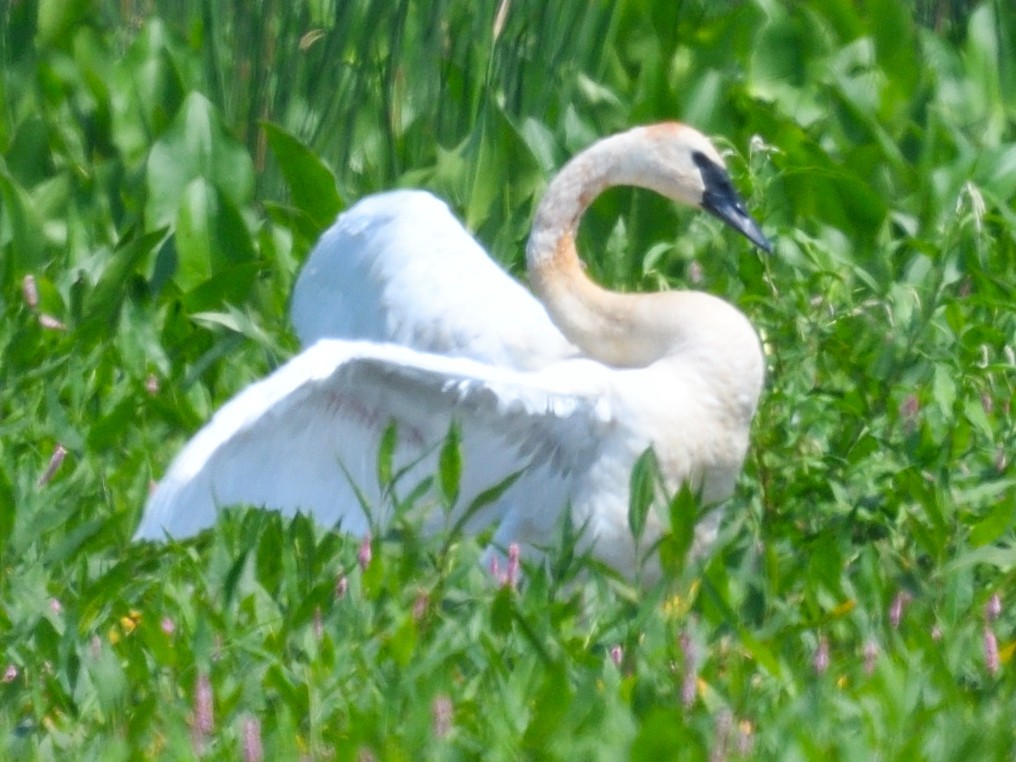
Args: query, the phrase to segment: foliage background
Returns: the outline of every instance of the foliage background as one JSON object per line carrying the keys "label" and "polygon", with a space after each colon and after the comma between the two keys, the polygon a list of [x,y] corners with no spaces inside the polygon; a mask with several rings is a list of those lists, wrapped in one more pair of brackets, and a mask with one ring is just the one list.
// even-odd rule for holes
{"label": "foliage background", "polygon": [[[542,3],[140,0],[9,0],[0,7],[0,757],[23,759],[254,758],[499,758],[1012,758],[1016,696],[1012,667],[1016,500],[1013,411],[1016,259],[1016,10],[1010,2],[655,2]],[[640,192],[613,190],[594,205],[581,233],[591,272],[615,288],[703,287],[741,305],[765,339],[771,369],[750,459],[717,553],[659,589],[641,594],[561,553],[553,576],[534,573],[522,590],[497,586],[476,563],[477,545],[377,540],[362,572],[356,542],[296,521],[238,511],[202,539],[159,549],[128,544],[150,482],[218,405],[296,350],[284,317],[293,276],[317,234],[348,201],[394,185],[426,186],[448,199],[479,238],[516,273],[534,203],[554,169],[595,138],[640,122],[679,117],[716,136],[749,205],[778,242],[775,257],[762,258],[714,224]]]}

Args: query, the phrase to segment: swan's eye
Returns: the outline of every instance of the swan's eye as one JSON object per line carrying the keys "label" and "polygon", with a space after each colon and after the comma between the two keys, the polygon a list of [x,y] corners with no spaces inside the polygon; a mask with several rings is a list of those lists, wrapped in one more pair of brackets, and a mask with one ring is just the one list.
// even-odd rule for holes
{"label": "swan's eye", "polygon": [[728,196],[736,193],[726,170],[701,152],[695,151],[692,155],[692,159],[701,172],[706,192],[721,196]]}

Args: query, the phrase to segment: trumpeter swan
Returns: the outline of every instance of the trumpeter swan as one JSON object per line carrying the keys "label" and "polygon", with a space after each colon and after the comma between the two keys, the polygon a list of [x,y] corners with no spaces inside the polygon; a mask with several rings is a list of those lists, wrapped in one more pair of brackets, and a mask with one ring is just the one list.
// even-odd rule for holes
{"label": "trumpeter swan", "polygon": [[[459,426],[464,461],[458,500],[450,516],[435,507],[424,528],[439,533],[485,490],[518,474],[512,485],[468,521],[470,532],[496,523],[493,548],[519,542],[530,555],[553,541],[566,508],[592,555],[631,577],[643,562],[628,525],[629,476],[636,459],[651,445],[669,490],[687,482],[709,503],[729,497],[747,451],[749,428],[763,384],[764,360],[756,333],[743,313],[719,298],[695,290],[623,295],[600,288],[584,274],[573,240],[587,204],[609,185],[643,186],[681,203],[708,211],[766,250],[770,245],[732,187],[720,156],[705,137],[686,125],[667,123],[633,129],[599,141],[572,159],[552,181],[538,209],[526,252],[530,281],[542,305],[492,262],[434,198],[420,192],[398,192],[367,198],[340,216],[312,254],[295,290],[292,321],[308,348],[265,379],[239,393],[186,445],[149,499],[136,539],[188,536],[214,524],[219,508],[240,503],[311,515],[320,523],[360,535],[371,528],[360,498],[372,506],[372,521],[385,524],[392,501],[377,482],[377,454],[384,431],[394,422],[398,435],[394,468],[409,468],[394,488],[402,497],[435,472],[439,449],[453,421]],[[643,550],[663,531],[660,519],[651,513]],[[700,547],[715,533],[715,521],[696,533]]]}

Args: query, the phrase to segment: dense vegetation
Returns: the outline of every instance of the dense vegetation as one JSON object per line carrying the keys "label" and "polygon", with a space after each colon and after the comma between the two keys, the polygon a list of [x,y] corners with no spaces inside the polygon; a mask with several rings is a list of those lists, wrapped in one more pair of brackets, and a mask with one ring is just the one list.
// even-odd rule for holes
{"label": "dense vegetation", "polygon": [[[1013,585],[1016,574],[1016,425],[1016,7],[1006,0],[978,4],[835,0],[816,3],[620,0],[612,2],[199,2],[195,0],[21,0],[0,4],[0,751],[2,759],[297,759],[540,758],[1011,759],[1016,740]],[[749,205],[778,244],[767,258],[716,224],[641,192],[614,190],[595,205],[581,231],[591,273],[616,288],[703,287],[738,304],[761,331],[771,366],[750,456],[716,553],[651,591],[637,591],[572,557],[567,536],[549,574],[532,568],[524,586],[501,585],[479,566],[477,542],[377,537],[370,548],[301,520],[236,510],[198,540],[156,548],[128,543],[148,490],[181,443],[230,395],[292,355],[285,310],[294,275],[315,237],[347,202],[393,185],[425,186],[446,197],[494,254],[517,272],[534,203],[555,167],[597,137],[637,123],[678,117],[717,137]]]}

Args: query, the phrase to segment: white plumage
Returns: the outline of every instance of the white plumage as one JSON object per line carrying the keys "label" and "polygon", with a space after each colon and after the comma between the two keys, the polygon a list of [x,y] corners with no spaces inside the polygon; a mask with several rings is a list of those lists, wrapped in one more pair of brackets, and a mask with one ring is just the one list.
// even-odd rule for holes
{"label": "white plumage", "polygon": [[[687,481],[710,503],[730,496],[747,450],[749,427],[762,386],[763,358],[754,329],[737,309],[717,298],[698,292],[619,294],[603,290],[585,277],[573,245],[579,218],[592,198],[610,184],[640,185],[709,211],[766,249],[769,245],[730,185],[719,156],[703,136],[682,124],[662,124],[628,131],[596,143],[569,163],[552,182],[537,213],[527,253],[531,281],[542,304],[491,260],[438,200],[420,191],[400,191],[369,197],[343,213],[314,249],[295,288],[291,318],[306,349],[279,370],[235,396],[184,448],[150,499],[136,538],[184,537],[214,524],[219,508],[241,503],[313,515],[318,522],[360,535],[388,521],[392,502],[378,483],[376,461],[382,434],[393,422],[398,433],[395,468],[409,467],[394,487],[402,498],[436,471],[439,448],[454,421],[462,432],[463,470],[459,498],[450,516],[441,509],[435,488],[421,499],[426,531],[441,532],[482,492],[518,473],[511,487],[469,520],[468,531],[496,524],[494,548],[518,541],[530,555],[553,542],[566,509],[594,556],[633,577],[663,525],[651,515],[645,540],[637,549],[627,521],[630,468],[643,451],[653,446],[668,489]],[[716,531],[714,522],[700,528],[700,545]],[[370,520],[360,506],[363,498],[371,508]]]}
{"label": "white plumage", "polygon": [[432,353],[473,358],[497,366],[533,369],[579,353],[558,331],[537,299],[493,261],[452,215],[446,204],[425,191],[399,190],[367,197],[342,214],[334,225],[324,233],[307,260],[294,288],[291,310],[293,328],[305,348],[322,338],[340,338],[390,342]]}

